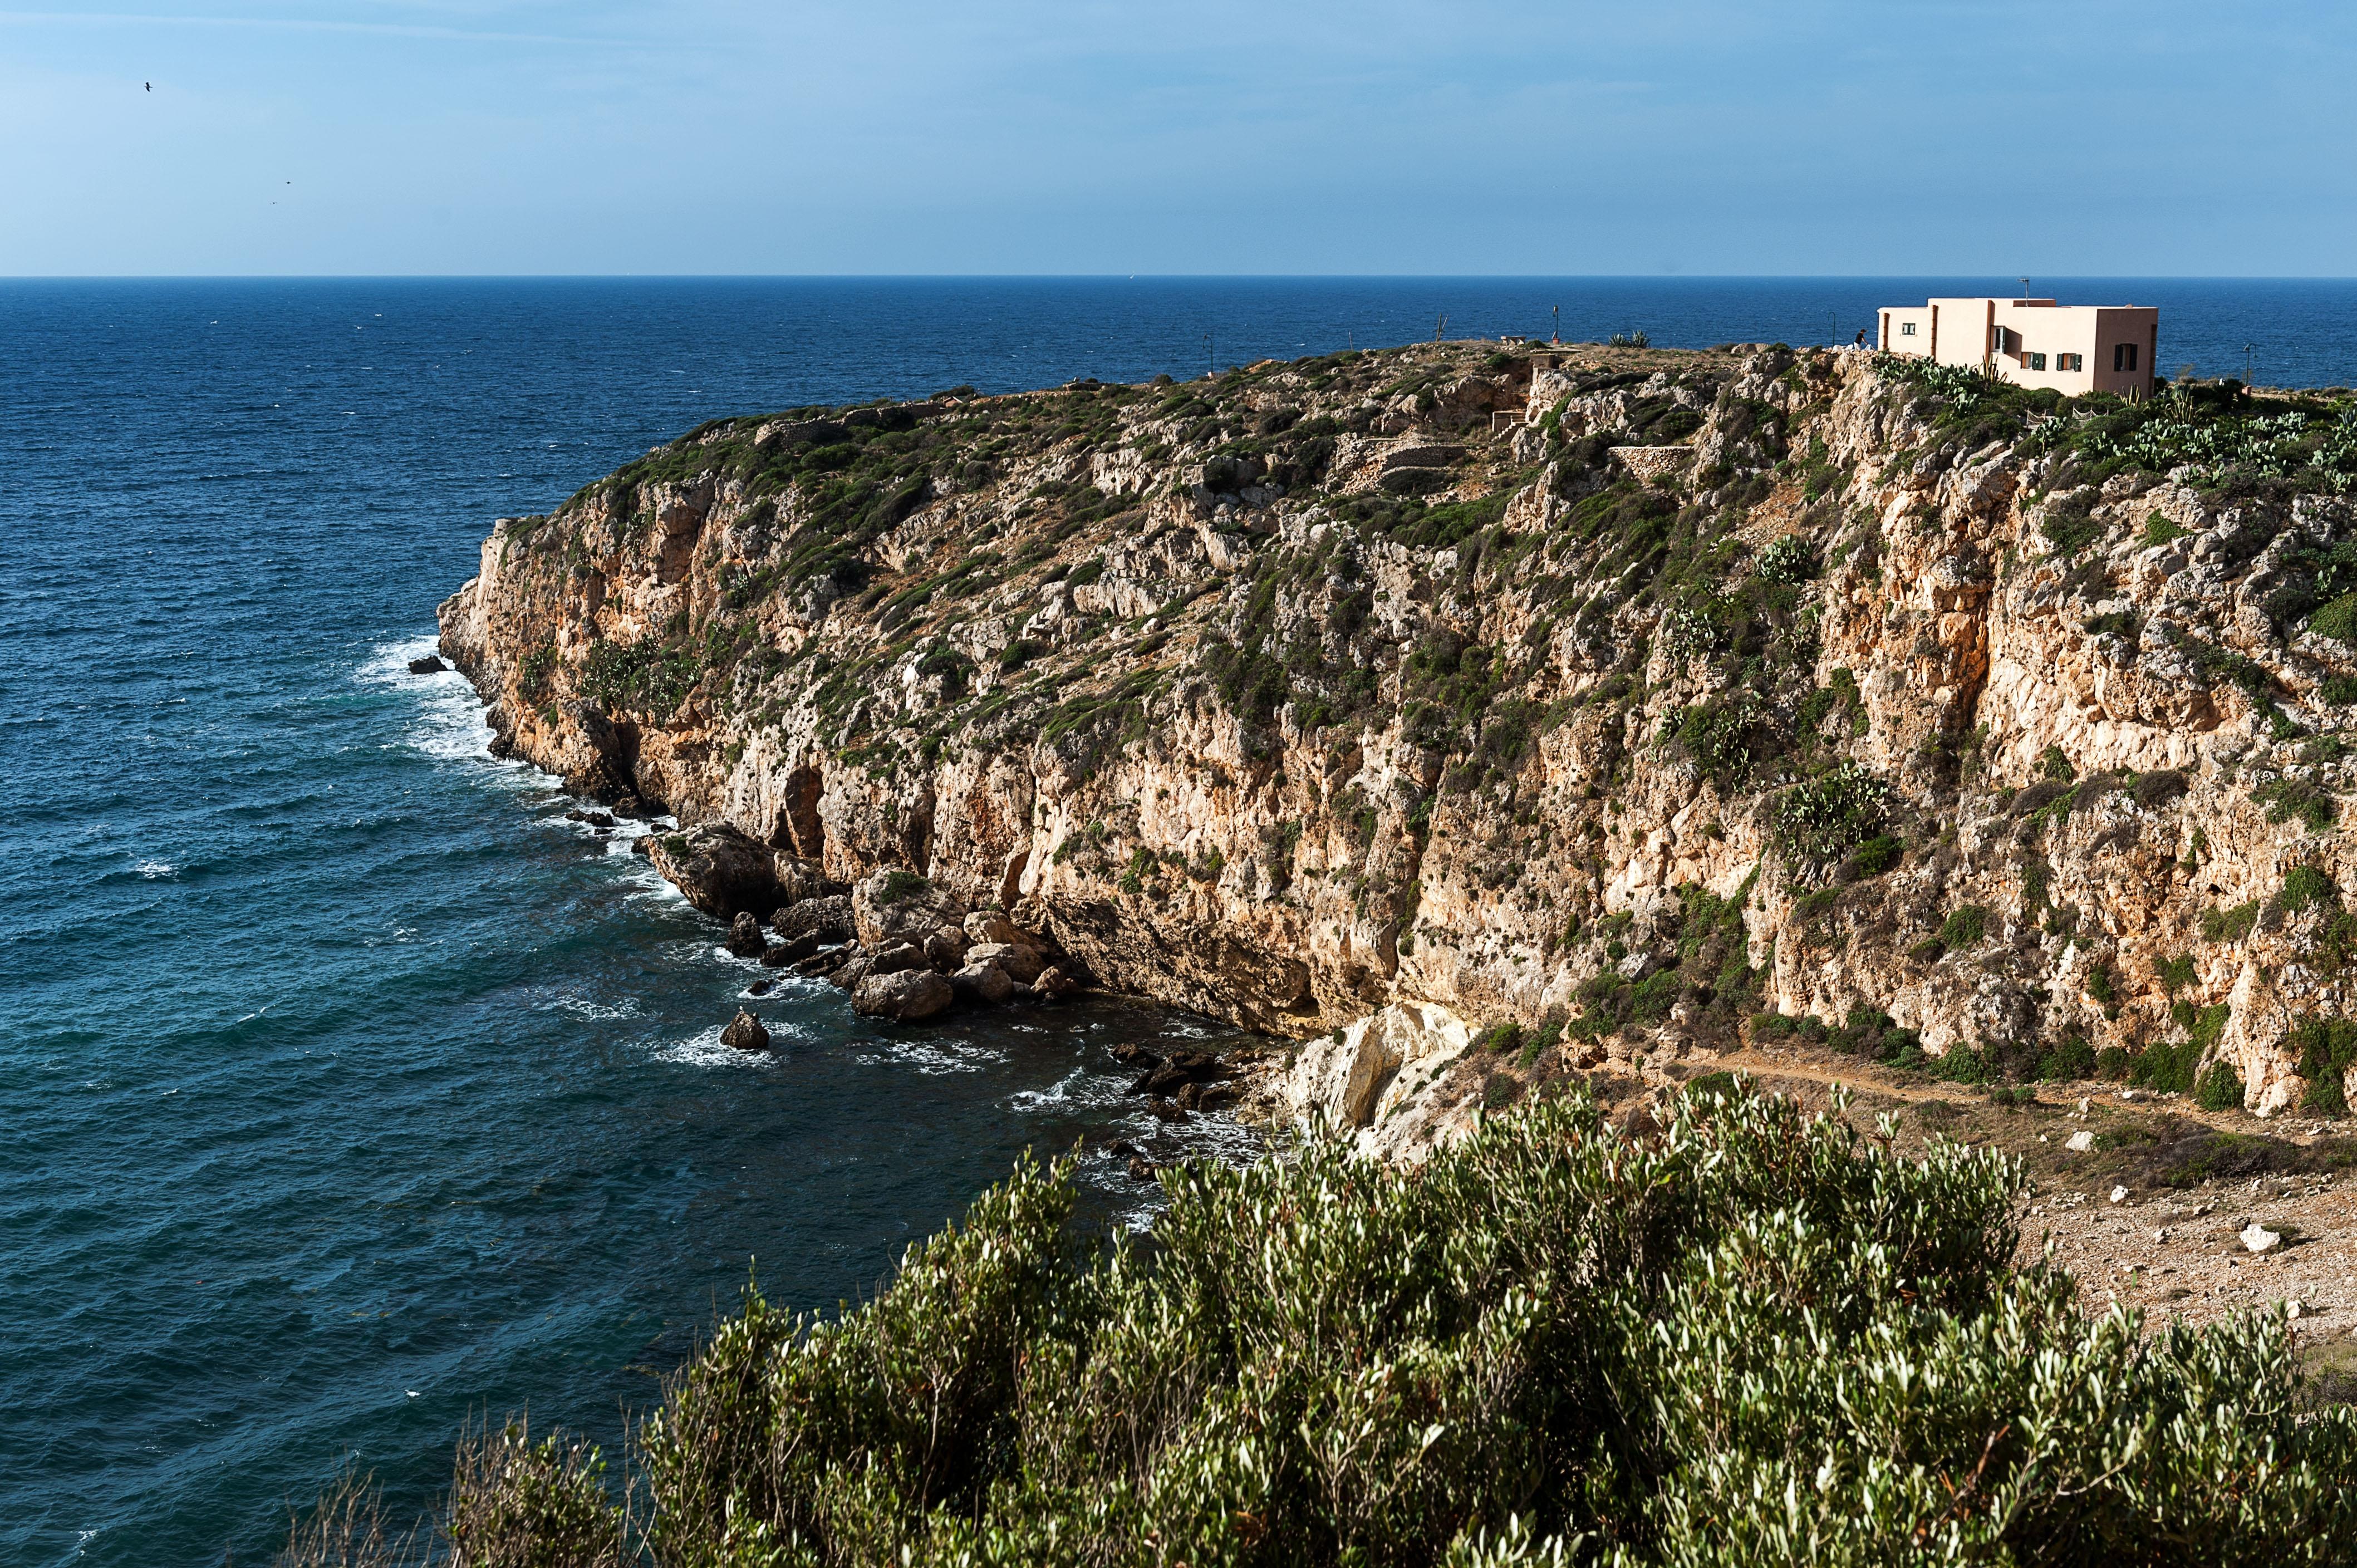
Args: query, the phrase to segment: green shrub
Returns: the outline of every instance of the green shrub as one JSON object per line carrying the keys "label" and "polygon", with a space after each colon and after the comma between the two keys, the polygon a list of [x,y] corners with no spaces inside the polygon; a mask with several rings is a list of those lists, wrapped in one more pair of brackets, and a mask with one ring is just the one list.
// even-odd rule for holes
{"label": "green shrub", "polygon": [[2357,1066],[2357,1020],[2312,1016],[2297,1024],[2291,1041],[2298,1052],[2298,1072],[2306,1084],[2302,1107],[2333,1117],[2346,1116],[2349,1111],[2345,1091],[2346,1074],[2351,1067]]}
{"label": "green shrub", "polygon": [[2286,872],[2278,901],[2285,911],[2298,913],[2317,906],[2334,907],[2339,901],[2337,886],[2329,874],[2312,865],[2297,865]]}
{"label": "green shrub", "polygon": [[2040,777],[2064,783],[2072,782],[2077,776],[2075,768],[2059,745],[2050,744],[2041,753],[2039,760]]}
{"label": "green shrub", "polygon": [[2189,953],[2155,960],[2155,972],[2169,995],[2173,997],[2178,991],[2192,983],[2196,976],[2195,961]]}
{"label": "green shrub", "polygon": [[1797,534],[1785,534],[1770,542],[1760,552],[1755,573],[1761,581],[1780,585],[1796,585],[1809,580],[1818,574],[1820,567],[1816,553],[1807,540]]}
{"label": "green shrub", "polygon": [[1844,761],[1824,774],[1790,789],[1776,800],[1772,817],[1772,834],[1781,848],[1802,856],[1826,857],[1843,853],[1879,832],[1895,797],[1889,785],[1851,761]]}
{"label": "green shrub", "polygon": [[2157,1042],[2147,1045],[2136,1054],[2128,1077],[2135,1085],[2162,1092],[2186,1092],[2193,1088],[2194,1071],[2202,1052],[2200,1045],[2191,1042],[2180,1043]]}
{"label": "green shrub", "polygon": [[2350,646],[2357,646],[2357,593],[2349,593],[2337,597],[2316,612],[2309,622],[2309,629]]}
{"label": "green shrub", "polygon": [[1516,1050],[1522,1043],[1524,1032],[1518,1024],[1509,1022],[1490,1026],[1473,1037],[1470,1049],[1504,1054]]}
{"label": "green shrub", "polygon": [[2271,823],[2280,823],[2298,818],[2310,832],[2322,832],[2331,826],[2337,815],[2337,802],[2330,793],[2309,780],[2282,777],[2261,786],[2253,791],[2252,800],[2267,807],[2266,817]]}
{"label": "green shrub", "polygon": [[519,1416],[493,1434],[487,1425],[461,1440],[444,1527],[457,1563],[490,1568],[619,1568],[626,1562],[623,1520],[608,1494],[605,1463],[598,1450],[572,1436],[551,1436],[534,1444],[526,1421]]}
{"label": "green shrub", "polygon": [[1853,882],[1883,875],[1898,865],[1904,854],[1903,841],[1892,834],[1883,833],[1868,840],[1858,847],[1843,865],[1840,874],[1843,881]]}
{"label": "green shrub", "polygon": [[2136,1314],[2083,1315],[2071,1277],[2040,1262],[2013,1267],[2021,1169],[2004,1156],[1939,1143],[1918,1163],[1782,1100],[1687,1093],[1643,1142],[1615,1133],[1584,1095],[1499,1116],[1412,1172],[1356,1159],[1329,1140],[1243,1170],[1205,1164],[1170,1170],[1151,1247],[1119,1241],[1093,1257],[1070,1244],[1071,1169],[1024,1165],[953,1229],[917,1247],[876,1299],[833,1320],[781,1315],[755,1294],[684,1370],[640,1436],[639,1521],[657,1563],[1691,1564],[1802,1562],[2330,1562],[2357,1529],[2357,1415],[2310,1402],[2281,1321],[2262,1313],[2146,1336]]}
{"label": "green shrub", "polygon": [[878,890],[878,900],[886,906],[897,906],[932,893],[932,886],[927,878],[911,872],[897,868],[888,872]]}
{"label": "green shrub", "polygon": [[2216,1112],[2241,1108],[2244,1102],[2244,1085],[2238,1074],[2231,1065],[2222,1060],[2215,1062],[2201,1075],[2195,1090],[2197,1102],[2204,1109]]}
{"label": "green shrub", "polygon": [[2084,510],[2058,506],[2047,510],[2040,521],[2040,527],[2054,555],[2066,558],[2074,556],[2086,546],[2103,536],[2104,528]]}
{"label": "green shrub", "polygon": [[2223,909],[2213,908],[2202,910],[2201,920],[2202,935],[2209,941],[2241,941],[2248,936],[2255,923],[2259,908],[2258,901],[2254,900]]}
{"label": "green shrub", "polygon": [[2093,1078],[2096,1071],[2096,1053],[2089,1041],[2083,1036],[2072,1036],[2059,1041],[2045,1052],[2040,1062],[2040,1078],[2046,1081],[2070,1081]]}
{"label": "green shrub", "polygon": [[1933,1077],[1945,1080],[1967,1084],[1978,1084],[1987,1081],[1992,1075],[1986,1055],[1979,1049],[1952,1045],[1946,1051],[1933,1060],[1930,1069]]}
{"label": "green shrub", "polygon": [[1952,911],[1945,919],[1937,939],[1943,947],[1951,950],[1967,948],[1982,940],[1986,932],[1988,910],[1983,906],[1963,905]]}

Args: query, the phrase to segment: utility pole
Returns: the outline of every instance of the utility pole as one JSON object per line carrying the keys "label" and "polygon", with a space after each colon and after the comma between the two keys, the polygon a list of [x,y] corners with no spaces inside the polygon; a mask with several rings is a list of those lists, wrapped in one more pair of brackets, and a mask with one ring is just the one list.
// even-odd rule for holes
{"label": "utility pole", "polygon": [[1553,320],[1551,344],[1560,345],[1560,306],[1558,303],[1551,307]]}
{"label": "utility pole", "polygon": [[2244,381],[2246,387],[2251,384],[2254,372],[2254,362],[2255,344],[2247,342],[2244,346],[2246,358],[2245,376]]}
{"label": "utility pole", "polygon": [[1206,352],[1207,380],[1215,377],[1215,370],[1213,351],[1213,334],[1207,330],[1202,336]]}
{"label": "utility pole", "polygon": [[1829,346],[1838,347],[1837,312],[1829,311]]}

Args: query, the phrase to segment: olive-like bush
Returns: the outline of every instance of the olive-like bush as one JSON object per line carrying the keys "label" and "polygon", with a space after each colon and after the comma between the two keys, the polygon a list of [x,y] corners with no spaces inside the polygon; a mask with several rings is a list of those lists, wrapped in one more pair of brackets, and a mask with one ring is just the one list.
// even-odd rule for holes
{"label": "olive-like bush", "polygon": [[2268,1314],[2146,1336],[2133,1313],[2083,1314],[2072,1279],[2049,1264],[2014,1268],[2021,1167],[1996,1153],[1937,1144],[1923,1159],[1779,1098],[1686,1096],[1665,1129],[1639,1139],[1614,1130],[1584,1095],[1525,1105],[1412,1170],[1355,1159],[1339,1141],[1315,1140],[1245,1170],[1198,1164],[1164,1173],[1170,1203],[1146,1240],[1092,1251],[1072,1238],[1070,1169],[1025,1164],[952,1229],[915,1247],[877,1298],[832,1320],[778,1312],[755,1294],[688,1366],[638,1436],[630,1536],[657,1564],[1598,1564],[2329,1562],[2357,1534],[2357,1419],[2306,1393],[2281,1320]]}

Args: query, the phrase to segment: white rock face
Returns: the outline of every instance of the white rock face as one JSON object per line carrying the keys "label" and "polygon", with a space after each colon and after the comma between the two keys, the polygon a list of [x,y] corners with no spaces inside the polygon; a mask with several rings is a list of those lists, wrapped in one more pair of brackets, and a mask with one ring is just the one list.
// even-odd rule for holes
{"label": "white rock face", "polygon": [[1373,1157],[1413,1163],[1472,1128],[1474,1094],[1458,1098],[1440,1090],[1441,1080],[1471,1042],[1473,1027],[1447,1009],[1432,1003],[1398,1003],[1343,1027],[1339,1040],[1331,1034],[1307,1043],[1286,1076],[1282,1093],[1296,1119],[1321,1119],[1335,1126],[1356,1130],[1358,1152]]}
{"label": "white rock face", "polygon": [[2248,1251],[2254,1253],[2266,1253],[2281,1244],[2280,1233],[2266,1230],[2254,1219],[2240,1234],[2240,1239]]}

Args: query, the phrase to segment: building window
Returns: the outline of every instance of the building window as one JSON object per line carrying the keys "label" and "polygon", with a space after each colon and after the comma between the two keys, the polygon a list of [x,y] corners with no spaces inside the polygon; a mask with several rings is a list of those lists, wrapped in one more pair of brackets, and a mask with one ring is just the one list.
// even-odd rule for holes
{"label": "building window", "polygon": [[2121,343],[2115,346],[2114,367],[2115,372],[2133,372],[2138,369],[2138,346],[2133,343]]}
{"label": "building window", "polygon": [[2040,352],[2031,352],[2027,355],[2029,370],[2042,371],[2047,369],[2047,354]]}
{"label": "building window", "polygon": [[2076,353],[2058,353],[2055,357],[2055,369],[2059,371],[2076,371],[2083,369],[2083,356]]}
{"label": "building window", "polygon": [[1916,323],[1910,321],[1900,323],[1900,333],[1903,336],[1911,336],[1916,335]]}

